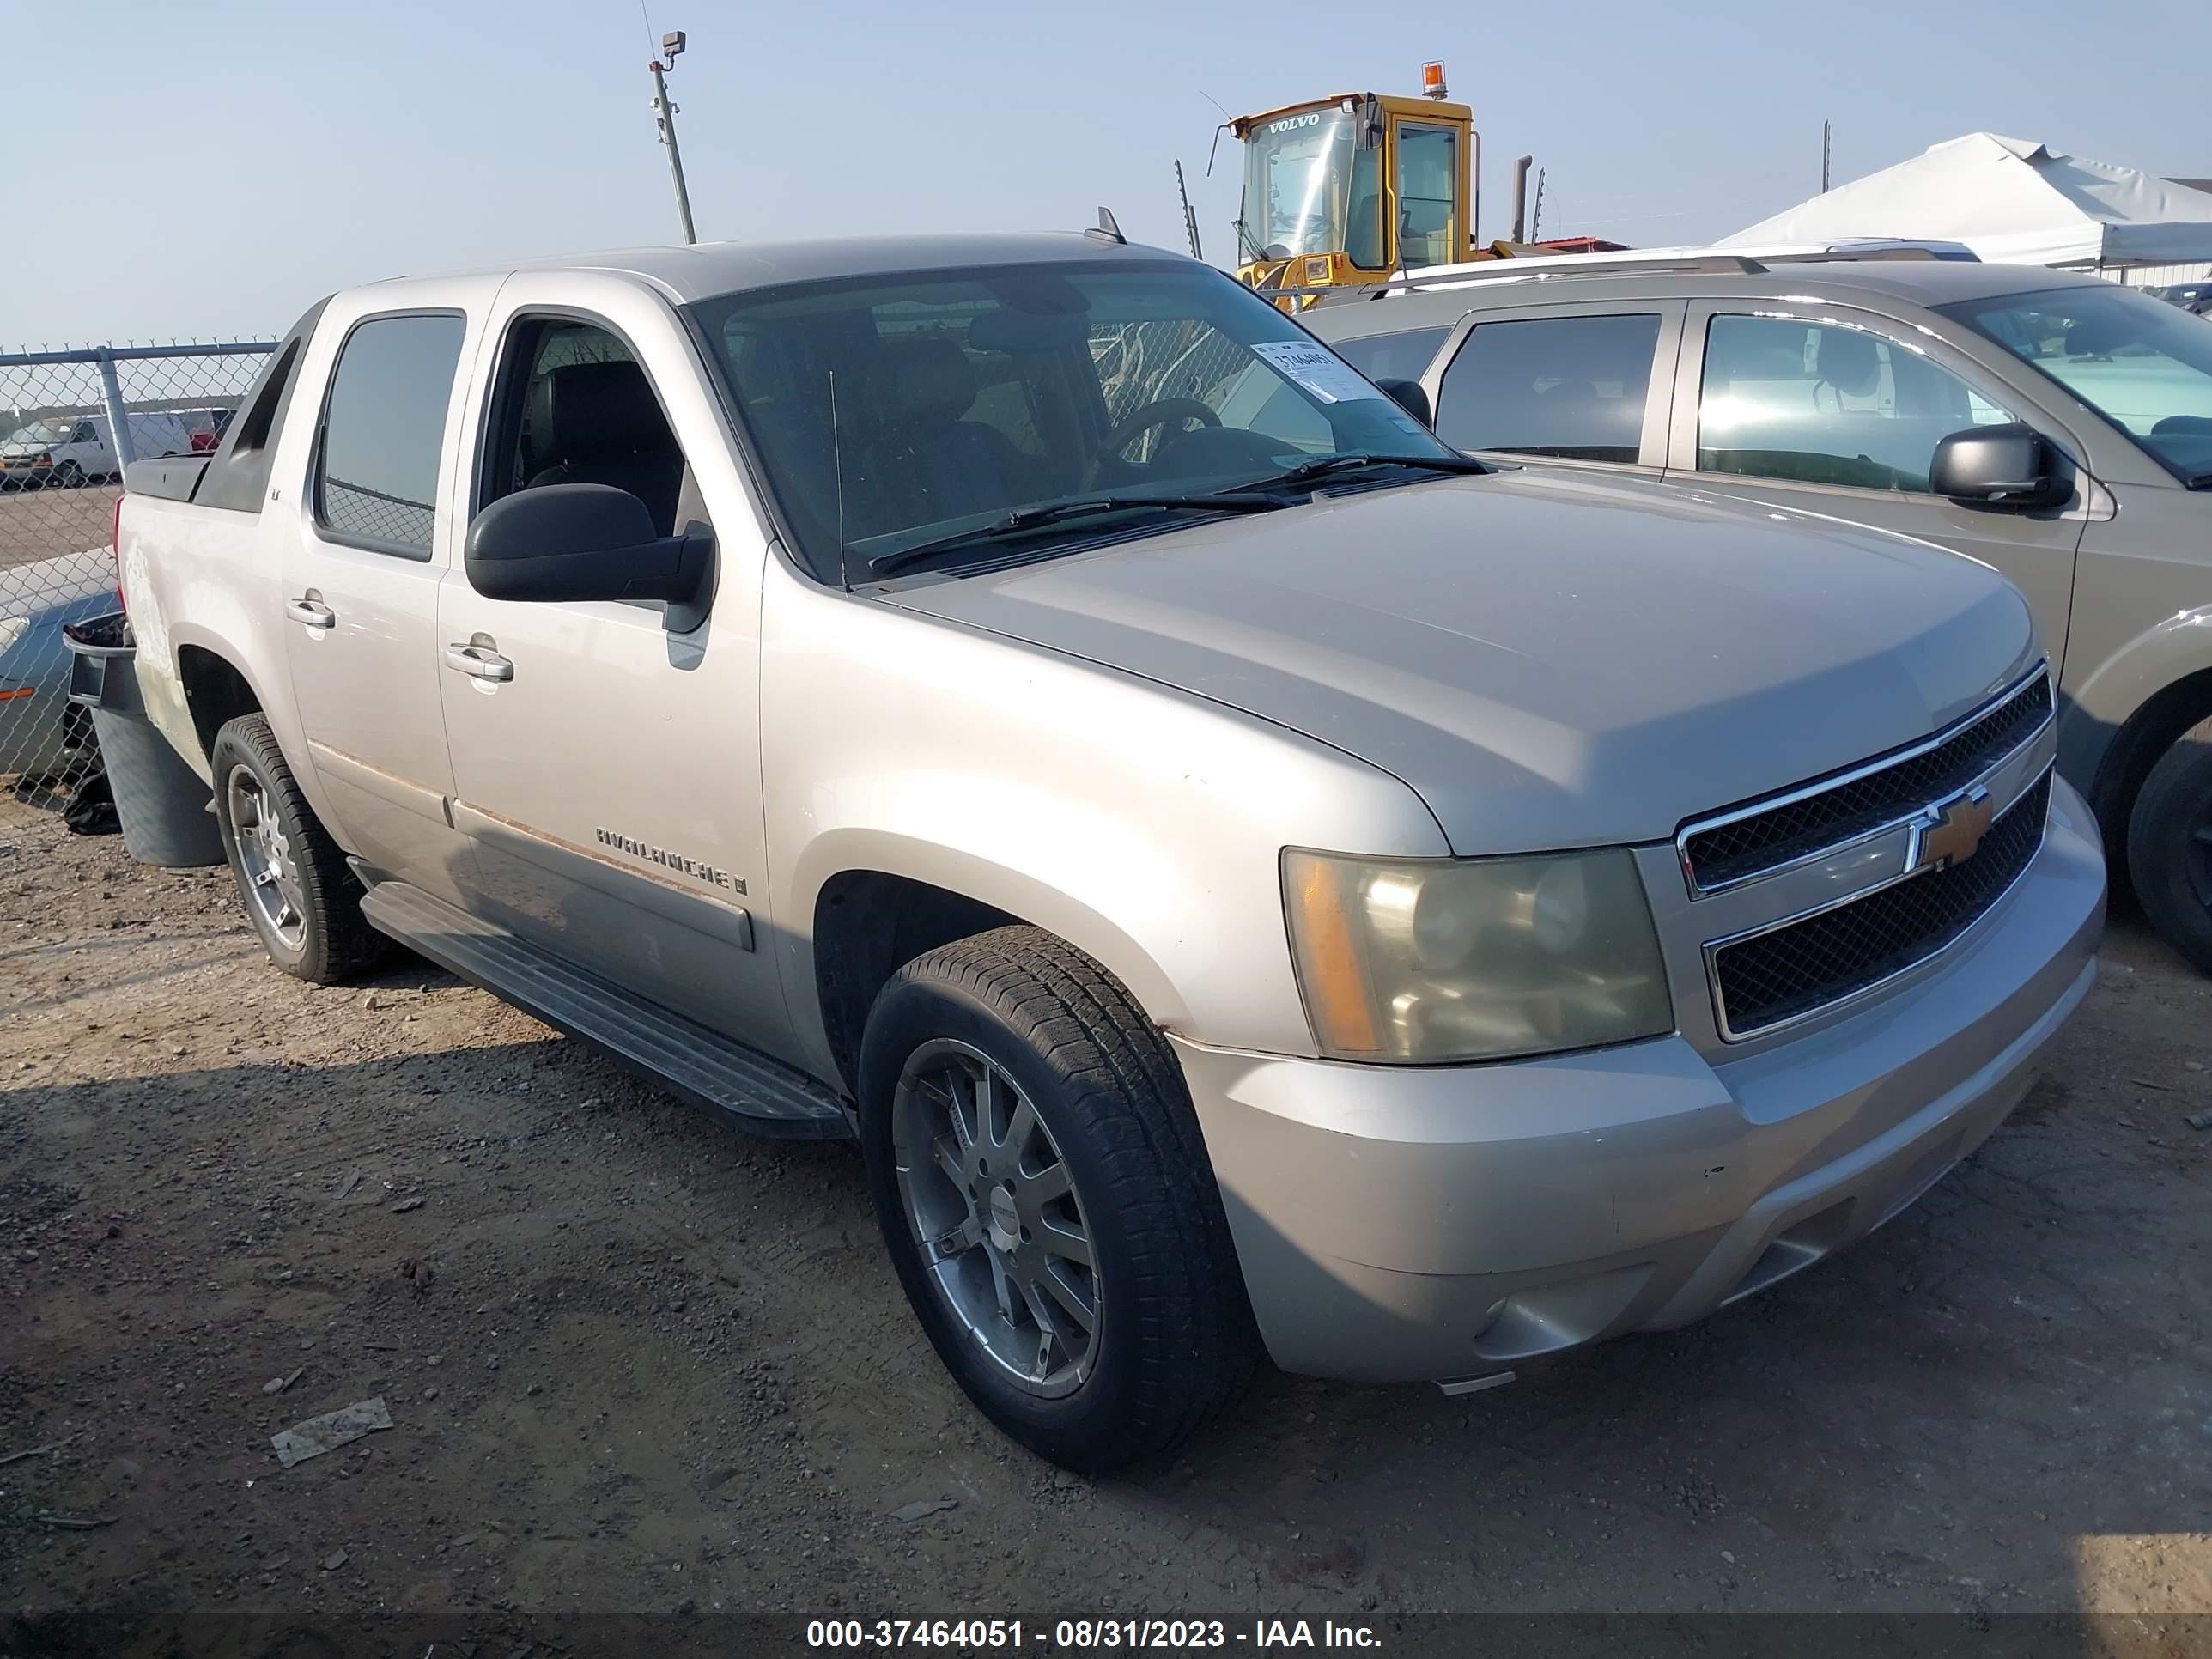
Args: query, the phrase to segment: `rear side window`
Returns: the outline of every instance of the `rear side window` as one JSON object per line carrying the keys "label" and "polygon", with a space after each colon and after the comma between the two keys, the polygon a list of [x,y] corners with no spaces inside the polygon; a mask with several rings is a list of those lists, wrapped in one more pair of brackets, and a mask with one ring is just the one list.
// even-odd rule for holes
{"label": "rear side window", "polygon": [[1661,324],[1657,313],[1580,316],[1483,324],[1472,331],[1443,377],[1435,428],[1444,441],[1462,450],[1490,450],[1589,461],[1635,463],[1639,457],[1648,389]]}
{"label": "rear side window", "polygon": [[326,403],[315,484],[316,522],[329,538],[374,550],[424,559],[429,557],[447,417],[465,325],[459,313],[435,313],[374,318],[356,326],[343,346]]}
{"label": "rear side window", "polygon": [[1420,379],[1451,330],[1448,325],[1375,335],[1330,343],[1334,350],[1371,380]]}

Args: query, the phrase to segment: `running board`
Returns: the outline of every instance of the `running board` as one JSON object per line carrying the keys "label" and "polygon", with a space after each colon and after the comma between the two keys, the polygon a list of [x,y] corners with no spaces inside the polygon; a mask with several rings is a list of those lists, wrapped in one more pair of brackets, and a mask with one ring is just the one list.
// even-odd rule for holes
{"label": "running board", "polygon": [[508,932],[404,883],[387,880],[373,886],[362,901],[363,914],[374,927],[430,960],[565,1033],[597,1047],[692,1103],[721,1113],[751,1133],[780,1138],[820,1139],[851,1138],[853,1124],[839,1099],[803,1074],[571,964]]}

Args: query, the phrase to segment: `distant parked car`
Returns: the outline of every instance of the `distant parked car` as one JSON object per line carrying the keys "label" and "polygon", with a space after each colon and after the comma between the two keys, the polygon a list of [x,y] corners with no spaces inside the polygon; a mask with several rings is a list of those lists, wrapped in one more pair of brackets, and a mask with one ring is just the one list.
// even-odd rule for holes
{"label": "distant parked car", "polygon": [[[121,464],[105,413],[46,418],[23,426],[0,440],[0,479],[9,489],[48,487],[76,488],[92,481],[119,476]],[[135,459],[179,455],[192,452],[192,433],[183,416],[171,411],[126,416]]]}
{"label": "distant parked car", "polygon": [[204,424],[196,424],[191,438],[191,453],[211,453],[218,448],[235,411],[228,407],[202,411],[186,411],[190,414],[204,417]]}
{"label": "distant parked car", "polygon": [[116,608],[115,575],[107,550],[100,549],[7,568],[5,588],[0,588],[0,775],[54,776],[84,769],[95,752],[88,721],[66,698],[69,661],[62,626]]}
{"label": "distant parked car", "polygon": [[2208,305],[2212,305],[2212,279],[2169,286],[2148,290],[2154,296],[2198,314],[2203,314]]}

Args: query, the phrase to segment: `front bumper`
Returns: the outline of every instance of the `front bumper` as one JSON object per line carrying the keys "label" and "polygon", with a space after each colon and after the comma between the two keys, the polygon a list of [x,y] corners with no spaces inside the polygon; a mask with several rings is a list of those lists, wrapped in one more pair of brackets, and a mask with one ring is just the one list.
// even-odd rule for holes
{"label": "front bumper", "polygon": [[1865,1235],[1908,1206],[1999,1124],[2027,1089],[2033,1059],[2090,988],[2105,904],[2105,867],[2094,821],[2079,795],[2057,784],[2045,845],[2010,892],[1922,979],[1844,1018],[1741,1058],[1702,1054],[1680,1035],[1580,1054],[1486,1066],[1401,1069],[1220,1050],[1176,1039],[1260,1327],[1276,1363],[1294,1372],[1370,1380],[1468,1380],[1624,1332],[1677,1327],[1771,1284]]}

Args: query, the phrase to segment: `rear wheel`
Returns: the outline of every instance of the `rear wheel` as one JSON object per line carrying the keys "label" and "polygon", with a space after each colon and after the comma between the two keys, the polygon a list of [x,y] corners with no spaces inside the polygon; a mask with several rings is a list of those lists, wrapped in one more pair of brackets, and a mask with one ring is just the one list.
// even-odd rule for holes
{"label": "rear wheel", "polygon": [[219,732],[210,756],[222,842],[250,921],[276,965],[297,977],[319,984],[338,983],[387,954],[390,943],[369,927],[360,909],[363,888],[305,799],[263,715],[252,714],[228,721]]}
{"label": "rear wheel", "polygon": [[1006,927],[946,945],[902,968],[877,1000],[865,1033],[861,1066],[862,1136],[872,1194],[900,1280],[933,1347],[972,1401],[1009,1437],[1053,1462],[1088,1473],[1109,1469],[1174,1447],[1232,1400],[1256,1363],[1257,1340],[1217,1189],[1174,1054],[1116,980],[1067,944],[1033,927]]}
{"label": "rear wheel", "polygon": [[2129,873],[2153,927],[2198,969],[2212,974],[2212,719],[2207,719],[2182,735],[2154,767],[2141,788],[2130,817],[2127,840]]}

